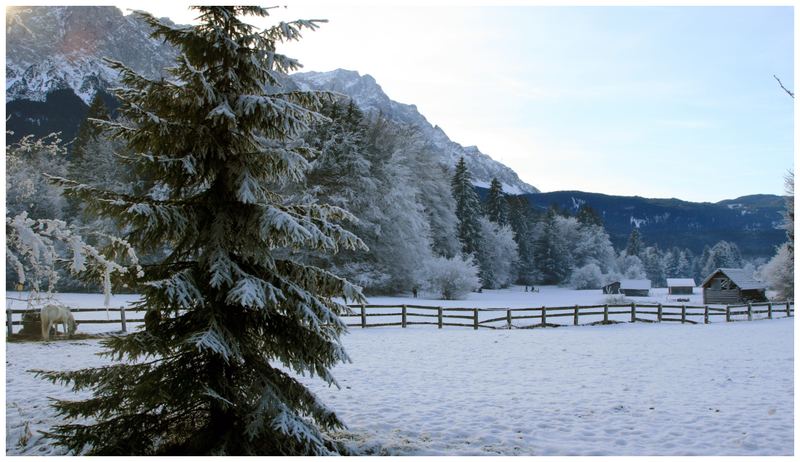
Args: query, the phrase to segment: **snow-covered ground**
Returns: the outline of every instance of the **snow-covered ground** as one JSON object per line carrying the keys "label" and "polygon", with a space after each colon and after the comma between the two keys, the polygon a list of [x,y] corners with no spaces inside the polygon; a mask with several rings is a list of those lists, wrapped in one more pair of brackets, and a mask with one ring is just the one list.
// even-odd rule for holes
{"label": "snow-covered ground", "polygon": [[[406,328],[352,329],[343,341],[354,362],[337,366],[334,372],[342,389],[329,388],[309,378],[307,384],[337,411],[349,427],[345,437],[357,448],[382,454],[437,455],[791,455],[793,451],[793,318],[709,325],[641,324],[526,330],[480,330],[418,326]],[[27,369],[74,369],[104,364],[105,360],[95,355],[100,349],[98,340],[7,343],[6,383],[7,455],[59,454],[38,432],[60,422],[49,407],[47,397],[72,397],[70,390],[32,377]],[[528,298],[536,299],[536,304],[564,304],[566,295],[587,299],[570,298],[572,304],[602,303],[602,295],[546,288],[533,294],[515,290],[486,292],[449,306],[528,306]],[[403,303],[402,299],[370,299],[371,303]],[[84,304],[87,296],[75,296],[75,303]]]}

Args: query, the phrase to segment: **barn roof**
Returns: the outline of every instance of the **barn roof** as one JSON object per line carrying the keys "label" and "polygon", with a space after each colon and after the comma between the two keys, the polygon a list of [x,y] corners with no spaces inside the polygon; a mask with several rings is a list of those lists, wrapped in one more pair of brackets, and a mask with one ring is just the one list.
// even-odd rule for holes
{"label": "barn roof", "polygon": [[766,289],[766,286],[762,283],[755,280],[749,272],[738,268],[719,268],[713,272],[705,279],[701,285],[704,286],[717,274],[721,272],[731,280],[742,290]]}
{"label": "barn roof", "polygon": [[695,287],[695,280],[692,278],[667,278],[667,287]]}
{"label": "barn roof", "polygon": [[621,280],[621,289],[647,290],[651,289],[651,281],[647,279],[640,279],[632,280]]}

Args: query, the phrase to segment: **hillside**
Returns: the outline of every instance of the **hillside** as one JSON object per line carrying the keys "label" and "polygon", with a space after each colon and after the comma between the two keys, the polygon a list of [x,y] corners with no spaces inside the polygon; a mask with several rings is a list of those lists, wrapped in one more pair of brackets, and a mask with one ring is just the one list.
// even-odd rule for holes
{"label": "hillside", "polygon": [[686,247],[697,253],[702,252],[704,245],[712,245],[718,241],[725,240],[736,243],[744,255],[749,257],[770,256],[774,253],[774,247],[785,241],[785,231],[776,227],[781,223],[784,200],[781,196],[769,195],[754,195],[713,203],[696,203],[673,199],[650,199],[641,197],[617,196],[577,191],[560,191],[525,195],[532,207],[542,210],[554,204],[563,209],[575,212],[583,204],[589,205],[600,214],[616,248],[624,247],[632,230],[637,227],[648,245],[655,244],[664,249],[674,246]]}

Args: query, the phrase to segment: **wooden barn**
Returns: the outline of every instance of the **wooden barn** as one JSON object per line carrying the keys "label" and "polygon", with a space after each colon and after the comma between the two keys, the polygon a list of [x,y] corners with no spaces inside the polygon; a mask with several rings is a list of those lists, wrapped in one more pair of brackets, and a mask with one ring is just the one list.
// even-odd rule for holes
{"label": "wooden barn", "polygon": [[743,269],[725,268],[720,268],[715,271],[705,279],[701,285],[703,289],[703,300],[705,304],[722,304],[726,305],[753,302],[760,302],[767,301],[766,294],[766,285],[757,281]]}
{"label": "wooden barn", "polygon": [[695,281],[691,278],[667,278],[668,294],[673,295],[689,295],[693,294],[693,290],[695,286]]}
{"label": "wooden barn", "polygon": [[651,287],[651,281],[647,279],[640,279],[636,280],[624,280],[620,281],[620,292],[627,296],[649,296],[649,291]]}
{"label": "wooden barn", "polygon": [[602,287],[602,293],[605,294],[620,294],[620,284],[619,280],[614,282],[610,283]]}

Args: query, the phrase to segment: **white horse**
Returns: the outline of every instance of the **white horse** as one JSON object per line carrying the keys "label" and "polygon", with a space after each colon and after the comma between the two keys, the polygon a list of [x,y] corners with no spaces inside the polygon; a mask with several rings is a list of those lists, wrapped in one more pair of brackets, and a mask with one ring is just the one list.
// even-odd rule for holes
{"label": "white horse", "polygon": [[[60,305],[47,305],[42,308],[40,313],[42,332],[42,336],[44,340],[49,340],[49,335],[51,327],[55,324],[61,324],[68,339],[76,332],[76,323],[74,318],[68,307]],[[56,332],[58,331],[56,326]]]}

